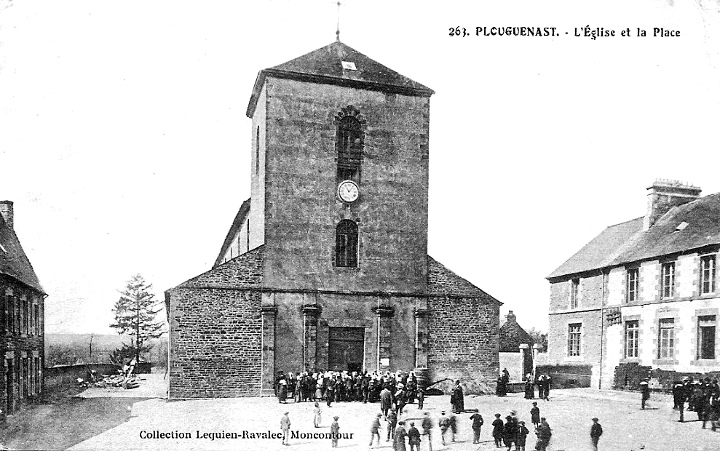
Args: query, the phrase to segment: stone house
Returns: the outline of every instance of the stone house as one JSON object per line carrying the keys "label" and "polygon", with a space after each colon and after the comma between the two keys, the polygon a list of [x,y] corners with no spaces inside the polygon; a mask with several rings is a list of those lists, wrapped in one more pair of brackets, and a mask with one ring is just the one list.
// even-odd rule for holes
{"label": "stone house", "polygon": [[509,310],[504,322],[500,325],[499,333],[500,351],[500,369],[506,368],[510,374],[511,380],[516,381],[524,380],[526,375],[532,372],[533,368],[533,349],[534,341],[530,335],[523,329],[517,321],[517,317],[512,310]]}
{"label": "stone house", "polygon": [[13,201],[0,201],[0,337],[0,352],[3,357],[2,386],[0,402],[3,417],[16,411],[20,405],[43,392],[44,338],[44,300],[46,296],[14,230],[14,216]]}
{"label": "stone house", "polygon": [[595,387],[611,388],[616,367],[622,363],[636,363],[657,369],[684,372],[703,372],[720,370],[718,339],[716,331],[720,305],[716,272],[717,254],[720,249],[720,193],[702,197],[700,188],[668,180],[657,180],[648,190],[648,207],[645,216],[608,227],[548,276],[551,290],[549,320],[549,360],[554,364],[591,365],[591,384]]}
{"label": "stone house", "polygon": [[390,371],[428,368],[433,379],[461,379],[469,390],[479,390],[495,379],[498,369],[498,327],[500,302],[427,255],[429,139],[429,101],[433,91],[338,41],[285,63],[259,72],[246,113],[252,122],[250,198],[241,204],[212,269],[165,292],[170,326],[170,398],[254,396],[273,393],[274,374],[309,370]]}

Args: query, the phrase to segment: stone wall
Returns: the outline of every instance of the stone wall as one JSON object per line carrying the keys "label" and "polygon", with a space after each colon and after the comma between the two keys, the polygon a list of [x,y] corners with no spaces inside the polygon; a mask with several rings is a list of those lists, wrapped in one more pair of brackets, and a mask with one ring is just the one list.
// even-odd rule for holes
{"label": "stone wall", "polygon": [[429,333],[428,346],[428,366],[431,371],[431,379],[435,381],[445,378],[460,379],[469,393],[490,392],[494,391],[494,382],[499,373],[499,302],[481,298],[438,297],[430,298],[428,304]]}
{"label": "stone wall", "polygon": [[[268,77],[266,83],[267,96],[265,201],[266,285],[270,287],[363,291],[377,291],[379,286],[388,292],[423,293],[427,282],[427,232],[429,99],[339,86],[325,85]],[[335,117],[350,105],[358,109],[364,122],[364,155],[360,171],[360,198],[349,206],[337,199],[337,162]],[[343,218],[358,223],[358,268],[334,267],[335,229]]]}
{"label": "stone wall", "polygon": [[174,398],[254,396],[260,394],[261,372],[261,330],[262,326],[260,310],[261,297],[259,292],[251,290],[175,288],[169,291],[170,303],[170,356],[169,397]]}

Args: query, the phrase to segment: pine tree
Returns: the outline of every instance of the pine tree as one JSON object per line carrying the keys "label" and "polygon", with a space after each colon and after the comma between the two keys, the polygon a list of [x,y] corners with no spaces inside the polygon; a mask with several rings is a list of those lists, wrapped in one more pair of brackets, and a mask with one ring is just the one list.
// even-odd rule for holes
{"label": "pine tree", "polygon": [[150,347],[147,343],[150,339],[158,338],[165,333],[164,322],[156,319],[156,315],[161,309],[152,292],[152,284],[148,284],[141,275],[137,274],[128,281],[124,290],[120,292],[121,296],[116,302],[113,311],[115,315],[115,323],[110,325],[120,334],[127,334],[131,340],[129,347],[133,349],[136,362],[140,362],[140,353],[149,351]]}

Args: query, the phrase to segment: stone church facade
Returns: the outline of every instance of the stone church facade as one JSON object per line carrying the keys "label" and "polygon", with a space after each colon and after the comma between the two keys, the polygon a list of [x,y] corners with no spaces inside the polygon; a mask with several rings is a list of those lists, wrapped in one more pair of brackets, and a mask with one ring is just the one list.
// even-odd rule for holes
{"label": "stone church facade", "polygon": [[499,301],[427,256],[429,133],[429,99],[434,92],[337,41],[313,52],[259,73],[246,114],[252,121],[251,198],[242,204],[212,269],[165,292],[171,329],[169,392],[170,398],[254,396],[273,393],[274,374],[309,370],[391,371],[429,368],[432,380],[460,378],[469,390],[480,390],[498,375]]}

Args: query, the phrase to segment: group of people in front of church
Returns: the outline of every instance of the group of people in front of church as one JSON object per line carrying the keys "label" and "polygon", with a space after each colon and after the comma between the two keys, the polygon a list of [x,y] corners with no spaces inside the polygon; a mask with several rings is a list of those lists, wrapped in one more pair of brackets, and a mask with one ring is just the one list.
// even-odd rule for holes
{"label": "group of people in front of church", "polygon": [[[551,387],[552,379],[548,374],[537,374],[533,380],[532,374],[528,373],[525,378],[525,383],[524,387],[525,399],[535,399],[535,386],[537,386],[538,392],[538,398],[544,400],[548,401]],[[502,372],[498,377],[496,383],[496,396],[502,397],[507,395],[508,391],[508,385],[510,381],[510,375],[505,367]]]}
{"label": "group of people in front of church", "polygon": [[412,404],[417,400],[421,410],[424,397],[424,390],[418,384],[418,380],[414,372],[407,372],[399,371],[394,373],[386,372],[382,375],[376,371],[371,373],[367,372],[328,371],[322,372],[304,372],[296,374],[279,371],[275,380],[275,393],[280,403],[286,403],[288,399],[298,402],[311,401],[320,402],[325,401],[329,407],[334,402],[342,402],[353,401],[367,403],[380,402],[384,405],[388,404],[386,410],[390,408],[387,393],[400,412],[406,404]]}

